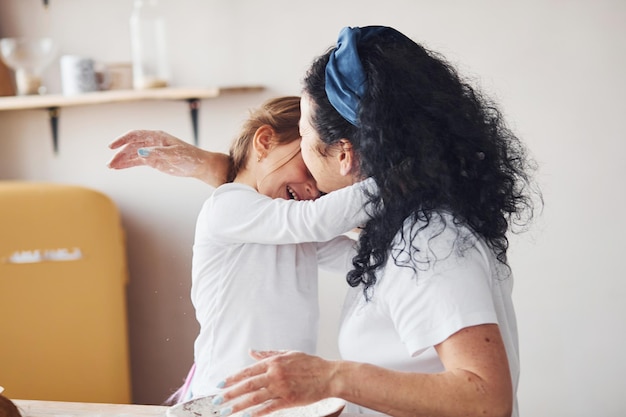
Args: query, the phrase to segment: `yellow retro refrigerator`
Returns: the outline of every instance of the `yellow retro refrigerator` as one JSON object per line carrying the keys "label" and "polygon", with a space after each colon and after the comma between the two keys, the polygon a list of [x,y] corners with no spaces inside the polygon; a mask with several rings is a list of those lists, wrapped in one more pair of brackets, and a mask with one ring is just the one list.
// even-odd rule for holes
{"label": "yellow retro refrigerator", "polygon": [[129,403],[131,398],[126,306],[127,271],[124,235],[118,210],[112,200],[100,192],[80,186],[18,181],[0,181],[0,385],[5,388],[4,395],[10,398],[82,402]]}

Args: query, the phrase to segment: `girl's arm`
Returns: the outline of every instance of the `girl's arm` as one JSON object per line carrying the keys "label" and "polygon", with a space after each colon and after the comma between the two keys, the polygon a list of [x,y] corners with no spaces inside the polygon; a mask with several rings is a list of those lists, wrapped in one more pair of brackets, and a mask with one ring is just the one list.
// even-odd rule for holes
{"label": "girl's arm", "polygon": [[[273,244],[327,241],[366,222],[367,218],[362,209],[365,199],[358,189],[344,190],[340,194],[317,200],[313,206],[310,201],[273,200],[259,194],[248,201],[217,206],[211,212],[208,226],[212,231],[226,240]],[[162,131],[148,130],[133,130],[121,136],[112,142],[108,147],[118,150],[107,166],[113,169],[122,169],[143,165],[150,166],[169,175],[197,178],[216,188],[226,182],[230,168],[230,158],[224,154],[205,151]],[[374,184],[372,180],[368,187],[372,188]],[[267,224],[275,226],[268,230]]]}
{"label": "girl's arm", "polygon": [[206,203],[199,217],[199,227],[203,234],[224,242],[238,243],[285,244],[309,242],[325,242],[354,228],[365,223],[368,218],[365,208],[366,200],[366,190],[375,189],[375,183],[371,178],[361,182],[327,194],[315,200],[300,201],[270,198],[257,192],[251,188],[242,184],[231,184],[217,189]]}

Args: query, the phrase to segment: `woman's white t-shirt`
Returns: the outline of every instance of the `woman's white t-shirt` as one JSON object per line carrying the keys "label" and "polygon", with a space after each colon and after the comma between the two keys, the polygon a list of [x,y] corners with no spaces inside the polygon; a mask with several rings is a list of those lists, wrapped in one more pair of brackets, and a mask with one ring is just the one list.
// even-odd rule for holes
{"label": "woman's white t-shirt", "polygon": [[[513,279],[508,268],[496,260],[494,253],[482,240],[475,238],[469,230],[455,225],[449,216],[444,215],[445,225],[435,217],[431,225],[412,239],[412,244],[421,250],[413,256],[413,266],[398,266],[391,257],[380,273],[367,301],[361,285],[350,289],[346,297],[339,334],[339,346],[342,359],[368,363],[404,372],[436,373],[444,370],[434,347],[464,327],[497,322],[505,344],[515,393],[519,375],[519,358],[516,320],[511,297]],[[392,251],[403,261],[407,260],[406,246],[397,235]],[[366,412],[371,411],[350,404],[348,410],[352,412]],[[515,401],[513,416],[517,416],[517,401]],[[406,236],[410,236],[408,224],[404,231]]]}

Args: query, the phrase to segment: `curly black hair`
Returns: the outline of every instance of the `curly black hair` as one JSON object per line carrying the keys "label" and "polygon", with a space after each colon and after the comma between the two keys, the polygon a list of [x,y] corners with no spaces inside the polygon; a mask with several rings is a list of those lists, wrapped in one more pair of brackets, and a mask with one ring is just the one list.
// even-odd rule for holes
{"label": "curly black hair", "polygon": [[[367,79],[367,89],[360,102],[357,127],[348,122],[332,107],[325,93],[325,68],[333,48],[313,62],[304,79],[304,92],[312,101],[312,123],[324,144],[331,146],[343,138],[349,139],[358,158],[360,176],[374,178],[380,190],[378,194],[368,196],[370,219],[360,234],[357,254],[347,278],[351,287],[363,284],[365,293],[376,283],[376,271],[385,265],[390,255],[393,240],[406,221],[410,221],[412,233],[417,233],[426,228],[433,218],[445,212],[452,214],[455,223],[467,227],[490,246],[501,263],[507,265],[508,231],[527,225],[533,215],[535,195],[540,193],[531,180],[531,173],[535,168],[521,142],[506,126],[501,113],[494,103],[460,77],[456,70],[444,58],[416,43],[401,33],[390,28],[378,35],[359,41],[358,51]],[[404,237],[406,241],[413,241],[412,236]]]}

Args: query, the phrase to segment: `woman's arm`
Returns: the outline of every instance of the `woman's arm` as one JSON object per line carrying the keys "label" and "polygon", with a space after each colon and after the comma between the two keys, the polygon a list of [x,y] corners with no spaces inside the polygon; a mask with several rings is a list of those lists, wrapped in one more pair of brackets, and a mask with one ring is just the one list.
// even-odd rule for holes
{"label": "woman's arm", "polygon": [[133,130],[119,137],[108,146],[112,149],[119,149],[108,164],[109,168],[116,169],[123,169],[137,166],[146,165],[170,175],[196,178],[214,187],[218,187],[227,181],[231,163],[229,157],[225,154],[206,151],[181,140],[163,131],[145,130]]}
{"label": "woman's arm", "polygon": [[394,371],[367,364],[343,361],[328,361],[298,352],[276,353],[257,353],[253,356],[260,361],[226,380],[222,397],[225,402],[233,401],[229,411],[236,412],[249,407],[261,405],[250,414],[258,416],[283,408],[307,404],[329,397],[338,397],[350,402],[393,416],[403,417],[416,416],[462,416],[477,415],[489,417],[511,417],[513,400],[512,385],[505,350],[497,324],[485,324],[462,329],[435,347],[446,370],[436,374],[425,374]]}
{"label": "woman's arm", "polygon": [[[223,206],[228,208],[226,213],[213,212],[214,219],[219,223],[207,226],[217,231],[227,233],[222,238],[238,241],[273,244],[294,243],[329,240],[368,220],[362,208],[365,199],[361,190],[351,190],[344,189],[341,194],[310,205],[311,201],[294,201],[268,198],[257,193],[254,202]],[[111,169],[122,169],[144,165],[150,166],[162,172],[172,175],[197,178],[216,188],[226,182],[230,166],[230,158],[224,154],[205,151],[183,141],[163,131],[145,130],[133,130],[119,137],[108,146],[112,149],[119,149],[108,164]],[[369,181],[363,187],[375,192],[375,182]],[[267,230],[267,224],[274,224],[278,226],[269,234]],[[234,227],[229,227],[228,220],[235,221]]]}

